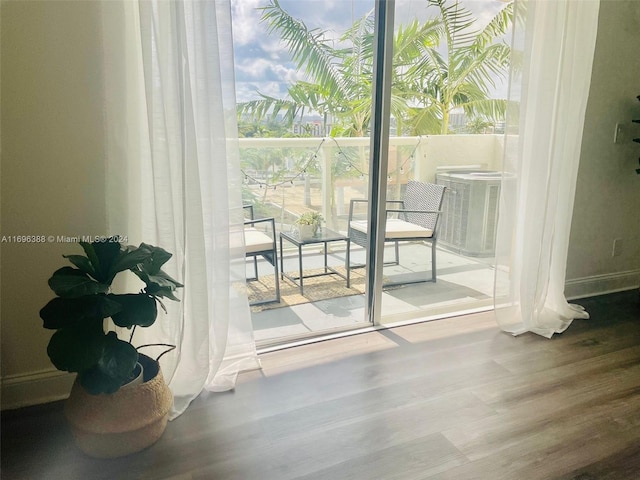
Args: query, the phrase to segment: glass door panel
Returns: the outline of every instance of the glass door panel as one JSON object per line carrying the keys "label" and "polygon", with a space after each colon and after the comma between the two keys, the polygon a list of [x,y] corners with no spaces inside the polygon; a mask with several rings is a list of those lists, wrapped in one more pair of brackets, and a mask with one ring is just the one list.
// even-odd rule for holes
{"label": "glass door panel", "polygon": [[[387,199],[391,208],[417,210],[438,210],[435,251],[432,255],[432,242],[420,240],[431,227],[429,215],[395,213],[388,216],[387,234],[397,228],[396,237],[406,237],[406,241],[386,243],[383,283],[381,324],[442,315],[493,306],[494,251],[504,127],[504,113],[507,95],[505,78],[508,72],[508,36],[510,32],[510,3],[490,1],[445,1],[441,7],[418,0],[406,0],[397,10],[395,18],[391,125],[387,179]],[[444,195],[440,208],[428,200],[428,193],[444,188]]]}
{"label": "glass door panel", "polygon": [[[290,342],[314,336],[340,332],[370,325],[364,314],[364,269],[347,270],[347,217],[351,198],[364,198],[367,194],[369,154],[368,123],[371,105],[371,56],[369,35],[372,31],[374,0],[358,0],[338,2],[288,0],[251,2],[232,0],[241,170],[245,177],[243,196],[245,203],[253,206],[255,218],[274,218],[280,285],[280,301],[252,306],[254,333],[259,346]],[[247,289],[250,303],[273,297],[275,286],[273,259],[258,254],[256,267],[253,257],[247,257]],[[299,233],[307,215],[313,212],[322,215],[321,227],[311,239]],[[362,249],[357,247],[352,251],[357,262]]]}

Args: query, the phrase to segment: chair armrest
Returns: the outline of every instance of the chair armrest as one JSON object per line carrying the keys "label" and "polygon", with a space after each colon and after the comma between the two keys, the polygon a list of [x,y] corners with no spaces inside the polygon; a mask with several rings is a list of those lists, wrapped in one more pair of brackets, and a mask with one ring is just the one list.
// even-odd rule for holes
{"label": "chair armrest", "polygon": [[248,209],[249,211],[249,217],[252,221],[254,218],[254,210],[253,205],[247,204],[249,205],[243,205],[242,209]]}
{"label": "chair armrest", "polygon": [[245,227],[249,225],[254,226],[255,224],[264,223],[269,223],[271,228],[270,229],[275,242],[276,235],[275,224],[275,219],[272,217],[267,217],[269,218],[264,218],[252,220],[246,220],[244,223]]}
{"label": "chair armrest", "polygon": [[353,218],[353,213],[354,207],[356,203],[368,203],[368,200],[364,199],[351,199],[350,202],[348,219],[349,223]]}
{"label": "chair armrest", "polygon": [[386,212],[389,213],[389,212],[394,213],[414,213],[433,214],[440,214],[444,212],[442,211],[418,210],[396,209],[387,209]]}
{"label": "chair armrest", "polygon": [[408,214],[418,214],[431,215],[435,215],[436,222],[437,222],[442,211],[419,210],[401,209],[386,209],[387,217],[388,219],[390,214],[396,214],[395,218],[403,219],[408,222]]}
{"label": "chair armrest", "polygon": [[[350,200],[349,214],[348,218],[350,222],[353,218],[353,213],[354,207],[356,203],[368,203],[368,200],[364,199],[354,199]],[[386,203],[389,204],[398,204],[404,207],[404,201],[402,200],[387,200]],[[388,209],[387,209],[387,211],[393,211]]]}

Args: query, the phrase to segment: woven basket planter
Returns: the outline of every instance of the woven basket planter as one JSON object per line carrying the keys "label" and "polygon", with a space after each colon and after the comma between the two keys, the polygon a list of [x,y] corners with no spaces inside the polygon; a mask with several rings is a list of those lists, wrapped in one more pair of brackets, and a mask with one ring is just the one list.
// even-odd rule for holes
{"label": "woven basket planter", "polygon": [[158,362],[140,353],[139,360],[144,369],[144,383],[122,387],[116,393],[94,395],[90,394],[76,381],[72,388],[70,396],[65,405],[65,414],[71,427],[75,441],[79,448],[88,455],[99,458],[115,458],[140,451],[156,442],[165,430],[173,398],[160,370]]}

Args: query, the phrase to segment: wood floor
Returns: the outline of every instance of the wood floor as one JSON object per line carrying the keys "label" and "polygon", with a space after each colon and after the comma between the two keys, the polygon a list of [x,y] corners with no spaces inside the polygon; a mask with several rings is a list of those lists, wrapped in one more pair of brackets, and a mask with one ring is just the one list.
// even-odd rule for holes
{"label": "wood floor", "polygon": [[591,314],[592,320],[574,322],[566,332],[549,340],[530,334],[514,338],[497,330],[491,314],[462,317],[350,337],[262,355],[263,371],[242,375],[234,392],[200,396],[186,413],[171,423],[161,440],[148,450],[121,460],[92,460],[79,453],[73,445],[58,403],[2,414],[2,479],[291,479],[370,479],[587,480],[640,479],[640,303],[637,290],[579,301]]}

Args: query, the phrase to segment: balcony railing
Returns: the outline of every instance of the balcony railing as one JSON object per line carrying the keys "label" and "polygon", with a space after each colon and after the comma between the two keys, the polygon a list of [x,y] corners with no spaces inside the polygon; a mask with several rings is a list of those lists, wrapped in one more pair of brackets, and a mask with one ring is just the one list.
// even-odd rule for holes
{"label": "balcony railing", "polygon": [[[369,137],[346,137],[342,138],[243,138],[239,140],[241,165],[246,178],[243,190],[244,201],[254,205],[259,215],[275,217],[280,229],[290,229],[296,218],[306,211],[315,210],[322,214],[329,229],[345,231],[349,203],[352,198],[366,198],[368,190],[369,156]],[[503,135],[486,135],[439,135],[420,137],[391,137],[389,143],[388,187],[387,200],[399,199],[408,180],[416,180],[435,183],[438,172],[473,170],[500,170],[503,150]]]}

